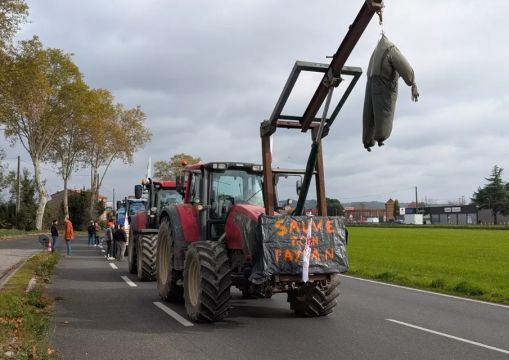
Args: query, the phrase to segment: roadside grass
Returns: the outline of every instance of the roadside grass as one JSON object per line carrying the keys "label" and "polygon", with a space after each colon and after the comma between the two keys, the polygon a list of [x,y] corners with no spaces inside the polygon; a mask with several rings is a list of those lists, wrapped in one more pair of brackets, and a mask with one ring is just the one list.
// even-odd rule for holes
{"label": "roadside grass", "polygon": [[[43,252],[32,257],[24,264],[0,291],[0,355],[6,358],[25,359],[52,359],[56,358],[55,352],[49,346],[49,326],[53,302],[47,293],[47,286],[54,267],[58,263],[60,255],[56,253]],[[36,278],[36,283],[28,293],[26,292],[27,286],[32,278]]]}
{"label": "roadside grass", "polygon": [[349,274],[407,286],[505,304],[509,304],[509,233],[497,230],[471,229],[393,227],[389,228],[377,227],[357,227],[349,227],[349,242],[348,247],[350,266]]}
{"label": "roadside grass", "polygon": [[30,235],[35,235],[45,233],[38,230],[28,231],[16,229],[0,229],[0,237],[14,237]]}

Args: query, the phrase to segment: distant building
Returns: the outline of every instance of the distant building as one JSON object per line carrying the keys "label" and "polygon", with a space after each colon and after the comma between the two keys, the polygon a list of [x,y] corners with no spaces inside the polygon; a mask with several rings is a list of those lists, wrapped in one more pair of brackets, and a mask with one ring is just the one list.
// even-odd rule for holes
{"label": "distant building", "polygon": [[[61,214],[61,210],[63,206],[64,191],[62,190],[50,195],[51,199],[47,203],[47,207],[50,212],[55,215]],[[68,196],[72,194],[77,194],[81,193],[82,189],[68,189]],[[100,201],[104,202],[106,205],[108,200],[107,196],[99,195],[98,197]],[[99,216],[99,220],[106,220],[106,213],[104,213]]]}
{"label": "distant building", "polygon": [[386,221],[393,221],[395,218],[394,213],[395,215],[395,201],[390,198],[385,204]]}
{"label": "distant building", "polygon": [[474,205],[462,205],[460,206],[447,206],[425,207],[424,210],[424,215],[425,223],[448,225],[461,225],[478,224],[478,208]]}

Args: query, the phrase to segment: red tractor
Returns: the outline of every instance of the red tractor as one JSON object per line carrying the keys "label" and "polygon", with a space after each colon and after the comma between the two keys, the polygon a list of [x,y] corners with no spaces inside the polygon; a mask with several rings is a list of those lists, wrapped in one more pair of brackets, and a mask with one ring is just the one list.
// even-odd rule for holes
{"label": "red tractor", "polygon": [[[381,16],[382,0],[371,0],[365,2],[343,41],[329,64],[323,64],[297,61],[269,119],[261,123],[260,129],[263,165],[221,162],[190,165],[185,168],[186,178],[177,178],[177,189],[184,195],[184,203],[164,208],[161,213],[156,260],[157,287],[161,298],[170,301],[184,301],[187,314],[192,321],[211,322],[224,319],[230,307],[230,289],[233,284],[248,297],[269,297],[274,293],[287,293],[290,306],[298,316],[324,316],[332,312],[337,303],[340,279],[339,274],[348,270],[348,261],[346,251],[347,234],[343,216],[327,216],[324,174],[321,141],[330,131],[331,126],[362,73],[361,68],[344,66],[348,56],[375,13]],[[271,138],[278,128],[297,129],[303,132],[312,130],[312,143],[305,171],[282,170],[272,167]],[[300,116],[281,114],[301,71],[320,72],[324,75],[304,113]],[[297,187],[299,196],[295,209],[285,215],[278,199],[278,180],[289,175],[303,175]],[[305,215],[304,207],[308,191],[314,176],[316,188],[318,216]],[[353,77],[332,113],[328,117],[333,91],[343,82],[343,76]],[[320,118],[315,117],[322,107],[324,112]]]}
{"label": "red tractor", "polygon": [[135,185],[135,198],[140,200],[145,192],[147,198],[145,210],[137,213],[130,219],[130,227],[128,247],[128,268],[130,273],[137,274],[139,281],[151,281],[155,279],[155,260],[159,227],[159,221],[162,209],[165,207],[182,202],[182,197],[176,190],[176,185],[175,181],[155,181],[148,179],[141,185]]}

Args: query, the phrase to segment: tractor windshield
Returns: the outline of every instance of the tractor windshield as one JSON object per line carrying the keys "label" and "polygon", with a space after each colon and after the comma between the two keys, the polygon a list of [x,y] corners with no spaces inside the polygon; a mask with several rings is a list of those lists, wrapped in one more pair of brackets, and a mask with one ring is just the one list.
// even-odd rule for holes
{"label": "tractor windshield", "polygon": [[241,170],[227,170],[223,172],[212,173],[211,189],[210,200],[215,217],[222,217],[226,215],[223,210],[229,205],[237,204],[241,203],[254,205],[263,207],[262,179],[260,174],[250,174]]}
{"label": "tractor windshield", "polygon": [[139,212],[144,210],[146,202],[144,201],[139,201],[135,202],[131,202],[129,208],[129,214],[130,216],[134,215]]}
{"label": "tractor windshield", "polygon": [[159,190],[157,195],[159,204],[158,205],[159,209],[170,205],[182,203],[182,196],[174,189],[162,189],[160,190]]}

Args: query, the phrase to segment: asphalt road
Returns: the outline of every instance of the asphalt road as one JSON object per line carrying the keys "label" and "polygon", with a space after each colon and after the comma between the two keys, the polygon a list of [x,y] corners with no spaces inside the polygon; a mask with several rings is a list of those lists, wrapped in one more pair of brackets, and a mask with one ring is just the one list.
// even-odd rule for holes
{"label": "asphalt road", "polygon": [[0,288],[6,283],[9,277],[22,262],[37,252],[44,250],[38,241],[36,236],[28,239],[23,239],[19,238],[6,240],[0,238]]}
{"label": "asphalt road", "polygon": [[[63,359],[318,359],[509,359],[509,307],[499,306],[449,297],[345,277],[341,285],[340,303],[333,314],[324,318],[296,318],[290,310],[285,295],[276,295],[271,299],[243,300],[238,292],[234,293],[233,308],[225,321],[212,324],[187,324],[184,305],[166,303],[156,306],[160,302],[155,283],[141,283],[128,273],[126,262],[106,261],[100,248],[87,248],[85,239],[74,242],[73,257],[61,259],[50,287],[51,294],[57,298],[56,313],[52,329],[52,343]],[[183,316],[180,321],[166,313],[172,311]]]}

